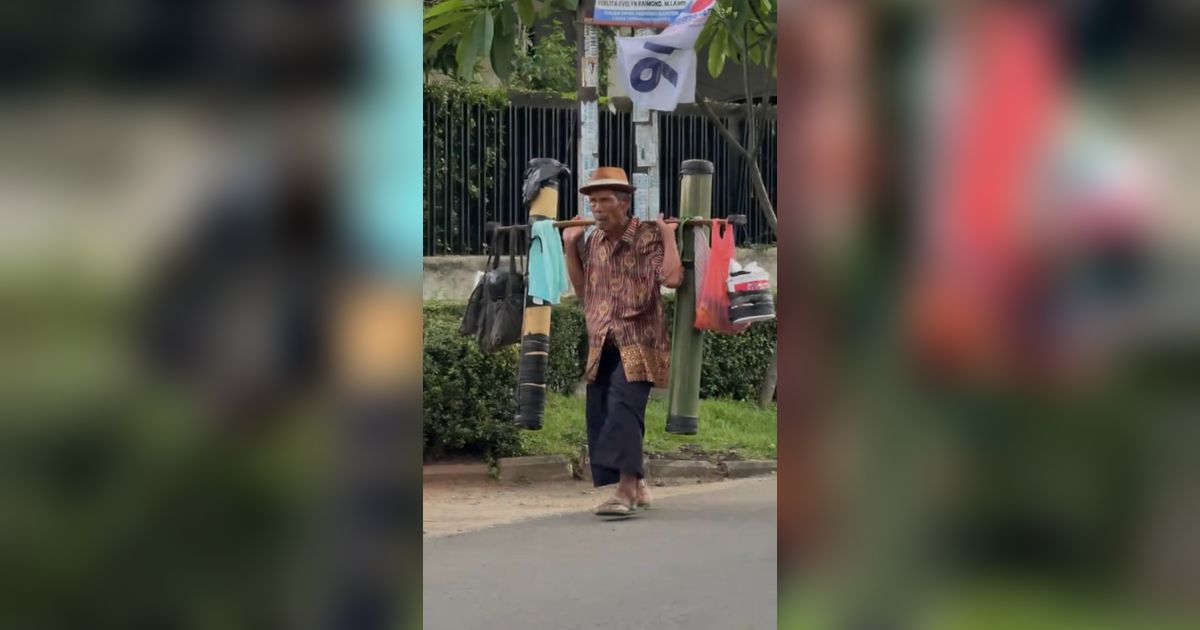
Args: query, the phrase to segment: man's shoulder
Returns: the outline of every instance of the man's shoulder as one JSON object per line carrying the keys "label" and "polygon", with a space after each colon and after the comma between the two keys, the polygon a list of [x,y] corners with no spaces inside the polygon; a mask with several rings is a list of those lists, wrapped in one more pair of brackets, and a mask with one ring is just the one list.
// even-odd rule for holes
{"label": "man's shoulder", "polygon": [[634,235],[635,243],[644,246],[650,246],[656,244],[661,245],[662,241],[661,234],[656,224],[652,222],[642,221],[636,228]]}

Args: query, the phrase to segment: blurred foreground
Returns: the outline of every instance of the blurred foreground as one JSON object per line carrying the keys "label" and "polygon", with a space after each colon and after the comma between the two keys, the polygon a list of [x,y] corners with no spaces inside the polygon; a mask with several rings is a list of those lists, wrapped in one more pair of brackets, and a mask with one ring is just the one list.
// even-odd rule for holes
{"label": "blurred foreground", "polygon": [[985,0],[955,3],[807,3],[781,11],[781,162],[793,168],[781,181],[781,239],[801,246],[780,248],[780,551],[784,571],[781,628],[1193,628],[1200,620],[1200,495],[1195,454],[1200,448],[1200,226],[1194,211],[1200,196],[1190,157],[1200,133],[1193,115],[1200,103],[1194,48],[1187,45],[1200,14],[1179,2],[1036,3]]}
{"label": "blurred foreground", "polygon": [[407,149],[420,134],[420,42],[412,7],[376,11],[368,4],[336,2],[254,3],[86,3],[82,10],[57,11],[58,3],[23,3],[3,60],[0,134],[0,462],[0,628],[392,628],[418,625],[420,460],[419,385],[419,247],[407,247],[407,229],[419,236],[419,164]]}

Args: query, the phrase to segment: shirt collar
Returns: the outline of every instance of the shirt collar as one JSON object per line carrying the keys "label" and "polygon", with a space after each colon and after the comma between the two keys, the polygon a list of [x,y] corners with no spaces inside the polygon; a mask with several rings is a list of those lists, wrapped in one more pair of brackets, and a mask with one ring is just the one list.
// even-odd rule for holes
{"label": "shirt collar", "polygon": [[[641,221],[635,217],[631,217],[623,233],[619,240],[627,244],[632,245],[635,241],[636,232]],[[607,233],[602,232],[600,233],[607,241],[609,237]]]}
{"label": "shirt collar", "polygon": [[635,239],[635,234],[640,223],[639,219],[635,217],[631,217],[621,238],[621,240],[628,244],[633,244]]}

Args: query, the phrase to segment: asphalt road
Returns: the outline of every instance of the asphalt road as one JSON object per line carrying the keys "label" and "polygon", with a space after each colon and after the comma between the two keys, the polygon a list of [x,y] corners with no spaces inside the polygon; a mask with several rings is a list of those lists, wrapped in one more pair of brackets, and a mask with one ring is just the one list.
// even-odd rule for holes
{"label": "asphalt road", "polygon": [[424,544],[424,628],[428,630],[483,630],[666,629],[763,630],[776,628],[776,483],[774,477],[736,485],[714,484],[711,491],[659,499],[653,508],[625,521],[605,521],[586,513],[546,518],[428,540]]}

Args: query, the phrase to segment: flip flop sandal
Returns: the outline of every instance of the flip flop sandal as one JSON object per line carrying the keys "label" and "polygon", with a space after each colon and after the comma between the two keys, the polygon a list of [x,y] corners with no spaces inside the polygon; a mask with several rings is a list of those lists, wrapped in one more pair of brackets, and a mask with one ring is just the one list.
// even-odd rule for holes
{"label": "flip flop sandal", "polygon": [[594,513],[598,516],[603,516],[624,517],[632,515],[636,512],[636,506],[625,503],[614,496],[597,507]]}

